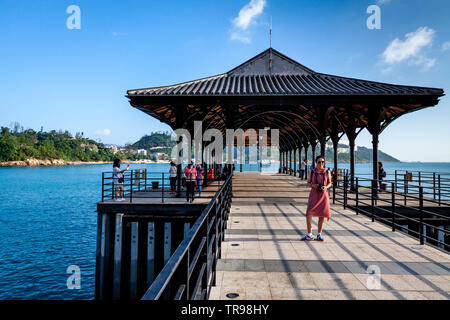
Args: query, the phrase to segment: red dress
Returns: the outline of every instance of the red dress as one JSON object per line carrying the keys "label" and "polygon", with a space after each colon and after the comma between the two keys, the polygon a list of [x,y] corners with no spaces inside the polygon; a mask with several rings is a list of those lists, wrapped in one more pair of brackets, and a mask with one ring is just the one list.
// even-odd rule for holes
{"label": "red dress", "polygon": [[[328,191],[322,192],[312,188],[309,195],[308,204],[306,214],[308,216],[330,218],[330,210],[329,195]],[[311,177],[312,177],[311,182],[313,184],[321,184],[324,186],[328,185],[328,175],[326,169],[319,170],[316,168],[314,168]]]}

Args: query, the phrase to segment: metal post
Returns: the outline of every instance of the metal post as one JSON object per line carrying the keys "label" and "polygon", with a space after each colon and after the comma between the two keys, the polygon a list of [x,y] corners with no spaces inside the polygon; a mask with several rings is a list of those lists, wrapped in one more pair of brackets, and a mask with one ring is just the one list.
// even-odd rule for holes
{"label": "metal post", "polygon": [[162,193],[162,203],[164,203],[164,181],[165,181],[164,177],[164,173],[162,173],[162,187],[161,185]]}
{"label": "metal post", "polygon": [[439,206],[441,206],[441,184],[440,173],[438,176],[438,198]]}
{"label": "metal post", "polygon": [[294,149],[294,176],[296,176],[297,170],[297,160],[296,156],[297,152],[297,149]]}
{"label": "metal post", "polygon": [[371,192],[371,210],[372,222],[376,221],[375,220],[374,216],[375,214],[375,190],[377,181],[375,180],[371,180],[372,185]]}
{"label": "metal post", "polygon": [[419,187],[419,213],[420,217],[419,230],[420,244],[422,245],[424,244],[423,229],[423,187]]}
{"label": "metal post", "polygon": [[102,172],[102,202],[104,202],[104,172]]}
{"label": "metal post", "polygon": [[437,174],[433,173],[433,198],[435,201],[436,197],[436,175]]}
{"label": "metal post", "polygon": [[146,192],[147,190],[147,169],[145,169],[145,173],[144,186]]}
{"label": "metal post", "polygon": [[[397,175],[397,170],[395,170],[395,187],[397,188],[398,181],[397,178],[398,180]],[[398,189],[394,190],[397,191],[397,190]]]}
{"label": "metal post", "polygon": [[344,179],[344,197],[343,201],[344,209],[348,208],[347,207],[347,190],[348,176],[345,176]]}
{"label": "metal post", "polygon": [[[336,196],[336,181],[333,180],[333,186],[332,184],[333,190],[333,204],[335,204]],[[305,169],[306,171],[306,168]]]}
{"label": "metal post", "polygon": [[391,185],[391,192],[392,200],[391,198],[392,204],[391,202],[392,207],[391,211],[392,221],[392,230],[394,233],[396,229],[395,226],[395,193],[396,187],[393,182]]}
{"label": "metal post", "polygon": [[131,170],[131,175],[130,182],[131,180],[130,191],[130,203],[132,202],[133,190],[133,170]]}
{"label": "metal post", "polygon": [[359,215],[359,198],[358,177],[356,177],[355,188],[355,193],[356,209],[356,215]]}
{"label": "metal post", "polygon": [[419,170],[418,175],[419,188],[421,185],[421,173]]}
{"label": "metal post", "polygon": [[[114,175],[112,172],[111,179],[111,199],[114,199],[115,193],[113,192],[115,192],[114,188],[115,190],[114,179]],[[125,186],[124,187],[125,189]]]}
{"label": "metal post", "polygon": [[407,203],[407,197],[406,195],[408,191],[407,182],[407,176],[405,173],[404,178],[404,184],[403,188],[404,194],[404,204],[406,207]]}

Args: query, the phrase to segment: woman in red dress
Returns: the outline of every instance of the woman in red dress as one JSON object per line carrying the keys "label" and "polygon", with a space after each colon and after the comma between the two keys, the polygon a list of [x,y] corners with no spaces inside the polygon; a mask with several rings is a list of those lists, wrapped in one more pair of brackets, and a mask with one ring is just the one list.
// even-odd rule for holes
{"label": "woman in red dress", "polygon": [[[325,218],[330,218],[330,211],[329,194],[328,190],[331,186],[331,174],[325,167],[325,161],[323,156],[316,157],[316,168],[314,168],[308,178],[308,185],[311,189],[309,196],[306,214],[307,228],[308,234],[300,240],[305,241],[315,240],[319,241],[325,241],[321,234]],[[312,217],[318,217],[318,233],[315,239],[312,233]]]}

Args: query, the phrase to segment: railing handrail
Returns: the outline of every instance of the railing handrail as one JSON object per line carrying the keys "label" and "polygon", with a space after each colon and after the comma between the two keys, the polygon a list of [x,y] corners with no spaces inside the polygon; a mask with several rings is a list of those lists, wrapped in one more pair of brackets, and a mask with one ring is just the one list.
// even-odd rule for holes
{"label": "railing handrail", "polygon": [[170,282],[178,267],[184,258],[191,246],[196,236],[200,231],[211,210],[219,197],[232,180],[232,175],[229,175],[219,190],[202,212],[192,227],[184,240],[180,244],[156,278],[141,299],[144,300],[155,300],[159,299]]}
{"label": "railing handrail", "polygon": [[[344,178],[343,184],[339,184],[340,180],[333,184],[333,201],[336,201],[336,194],[343,194],[342,202],[338,201],[343,204],[344,209],[349,206],[348,199],[355,201],[355,205],[349,205],[354,208],[357,214],[362,212],[372,217],[372,221],[378,220],[388,222],[389,219],[382,216],[375,215],[374,209],[391,214],[391,220],[392,230],[395,231],[396,227],[401,227],[395,223],[395,217],[402,217],[419,225],[419,231],[412,230],[411,228],[407,228],[408,232],[415,234],[419,239],[420,243],[423,244],[425,239],[429,239],[440,245],[442,245],[444,249],[450,246],[443,241],[429,237],[423,233],[423,226],[428,226],[438,230],[448,235],[450,231],[430,224],[423,221],[424,215],[435,216],[446,221],[450,221],[450,217],[426,210],[424,206],[424,202],[438,203],[440,207],[450,208],[450,203],[446,203],[441,201],[436,201],[424,197],[424,186],[416,186],[419,190],[419,196],[412,196],[409,194],[397,192],[397,183],[391,180],[391,190],[383,190],[383,192],[393,195],[390,198],[384,199],[375,196],[378,191],[378,184],[381,180],[363,178],[355,176],[355,191],[354,189],[355,197],[349,197],[347,190],[349,186],[349,177],[347,174]],[[405,208],[417,214],[417,218],[398,213],[395,209],[396,207]],[[419,202],[418,207],[407,205],[406,199],[408,198]],[[371,206],[371,210],[365,210],[360,206],[363,201],[372,201],[364,204]],[[405,202],[405,204],[397,203],[398,198],[395,197],[400,195]],[[371,181],[371,186],[360,185],[361,180],[366,182]],[[359,191],[359,187],[369,188],[368,192],[364,193]],[[382,207],[376,204],[377,200],[386,204],[386,207]],[[337,191],[336,189],[342,189],[342,193]],[[387,208],[390,204],[391,210]],[[361,197],[365,199],[361,201]]]}

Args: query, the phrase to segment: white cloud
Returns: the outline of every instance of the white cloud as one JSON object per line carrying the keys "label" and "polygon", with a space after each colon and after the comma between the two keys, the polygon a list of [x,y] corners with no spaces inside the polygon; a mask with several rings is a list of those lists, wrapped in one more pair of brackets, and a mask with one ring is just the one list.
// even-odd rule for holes
{"label": "white cloud", "polygon": [[237,18],[233,19],[233,24],[238,28],[243,29],[241,30],[246,30],[254,18],[255,18],[263,12],[264,8],[266,5],[266,0],[252,0],[241,9]]}
{"label": "white cloud", "polygon": [[237,40],[242,42],[248,44],[251,42],[251,38],[248,36],[243,35],[238,32],[232,32],[231,35],[231,40]]}
{"label": "white cloud", "polygon": [[426,57],[422,50],[425,48],[432,45],[433,40],[435,33],[433,29],[426,27],[421,27],[414,32],[406,33],[404,41],[397,38],[392,41],[385,50],[382,55],[383,62],[389,65],[394,65],[403,62],[407,62],[411,65],[421,65],[425,71],[427,70],[435,64],[436,60]]}
{"label": "white cloud", "polygon": [[442,45],[442,51],[446,51],[450,49],[450,41],[446,41],[448,42],[444,42]]}
{"label": "white cloud", "polygon": [[377,0],[377,4],[380,5],[387,4],[391,2],[391,0]]}
{"label": "white cloud", "polygon": [[262,14],[267,3],[267,0],[252,0],[244,6],[239,12],[238,16],[232,20],[233,28],[234,29],[231,33],[231,40],[237,40],[246,43],[251,43],[251,38],[248,31],[249,26],[251,25],[258,16]]}
{"label": "white cloud", "polygon": [[111,134],[111,130],[109,129],[104,129],[100,130],[96,130],[95,133],[97,135],[107,136]]}

